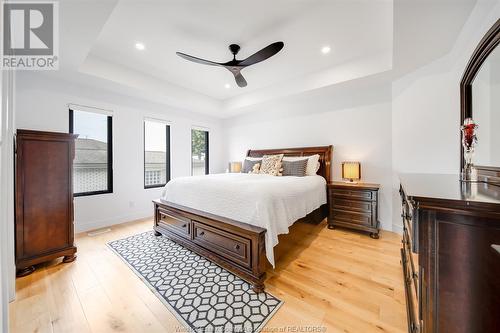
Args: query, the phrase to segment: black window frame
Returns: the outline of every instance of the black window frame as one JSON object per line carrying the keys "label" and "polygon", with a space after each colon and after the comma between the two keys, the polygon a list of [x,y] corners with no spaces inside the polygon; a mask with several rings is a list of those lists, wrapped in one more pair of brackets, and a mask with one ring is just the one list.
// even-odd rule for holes
{"label": "black window frame", "polygon": [[205,134],[205,143],[206,141],[205,150],[205,175],[209,175],[209,131],[207,130],[195,128],[191,128],[191,151],[190,155],[191,163],[191,175],[193,175],[193,160],[192,156],[193,146],[193,132],[194,130],[199,131],[203,131]]}
{"label": "black window frame", "polygon": [[[78,193],[73,193],[74,198],[75,197],[90,196],[94,195],[107,194],[113,193],[113,157],[112,122],[112,116],[107,115],[107,148],[108,153],[107,170],[107,190],[99,191],[82,192]],[[69,133],[74,134],[74,110],[69,109]],[[86,112],[85,110],[81,112]]]}
{"label": "black window frame", "polygon": [[167,149],[166,156],[166,182],[163,184],[151,185],[147,186],[146,183],[146,154],[145,139],[146,131],[145,127],[146,121],[154,122],[155,120],[144,119],[143,124],[143,181],[144,189],[149,189],[163,187],[171,180],[171,166],[170,161],[171,163],[170,153],[171,155],[170,148],[170,125],[160,121],[156,121],[159,123],[163,123],[166,127],[166,151]]}

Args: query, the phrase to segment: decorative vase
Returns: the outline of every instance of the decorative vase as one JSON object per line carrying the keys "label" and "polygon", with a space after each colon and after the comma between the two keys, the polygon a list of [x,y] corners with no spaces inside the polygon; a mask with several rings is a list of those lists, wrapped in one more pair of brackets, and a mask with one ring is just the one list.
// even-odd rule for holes
{"label": "decorative vase", "polygon": [[477,137],[475,131],[478,126],[472,118],[466,118],[462,126],[461,125],[462,136],[463,154],[465,162],[461,174],[461,181],[477,181],[477,171],[474,166],[472,161],[474,154],[475,146],[477,142]]}

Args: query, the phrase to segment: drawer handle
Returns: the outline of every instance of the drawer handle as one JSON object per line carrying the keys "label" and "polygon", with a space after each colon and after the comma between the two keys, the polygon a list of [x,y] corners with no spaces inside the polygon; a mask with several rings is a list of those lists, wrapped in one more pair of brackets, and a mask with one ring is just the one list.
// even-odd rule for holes
{"label": "drawer handle", "polygon": [[205,234],[204,231],[201,231],[199,235],[202,236]]}
{"label": "drawer handle", "polygon": [[238,244],[237,243],[234,247],[235,250],[239,250],[240,249],[240,245]]}
{"label": "drawer handle", "polygon": [[186,228],[187,226],[187,224],[183,224],[182,227],[182,228]]}

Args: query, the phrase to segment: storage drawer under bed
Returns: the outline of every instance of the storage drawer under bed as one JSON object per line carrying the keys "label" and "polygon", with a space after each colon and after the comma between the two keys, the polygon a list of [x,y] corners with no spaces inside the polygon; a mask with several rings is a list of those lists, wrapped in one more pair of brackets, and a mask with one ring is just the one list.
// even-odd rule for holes
{"label": "storage drawer under bed", "polygon": [[203,223],[193,220],[193,240],[196,244],[209,249],[215,253],[236,262],[245,267],[251,267],[251,242],[250,240],[228,232],[218,229],[212,227]]}
{"label": "storage drawer under bed", "polygon": [[190,219],[171,212],[167,209],[159,208],[157,211],[158,224],[163,227],[173,232],[178,235],[189,239],[191,234],[191,221]]}

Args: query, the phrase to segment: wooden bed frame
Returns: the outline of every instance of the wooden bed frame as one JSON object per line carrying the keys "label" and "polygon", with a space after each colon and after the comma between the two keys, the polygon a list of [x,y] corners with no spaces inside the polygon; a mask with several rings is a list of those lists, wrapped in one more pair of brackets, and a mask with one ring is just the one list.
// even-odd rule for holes
{"label": "wooden bed frame", "polygon": [[[265,272],[267,261],[265,251],[265,235],[266,229],[226,218],[161,200],[154,200],[154,230],[156,236],[164,235],[175,242],[208,259],[233,273],[252,284],[253,290],[261,293],[264,289]],[[317,173],[324,177],[328,183],[331,179],[331,163],[333,146],[279,149],[251,150],[247,151],[247,157],[261,157],[267,154],[283,154],[287,156],[308,156],[316,154],[320,155],[320,167]],[[321,222],[327,215],[327,205],[323,205],[300,220],[316,223]]]}

